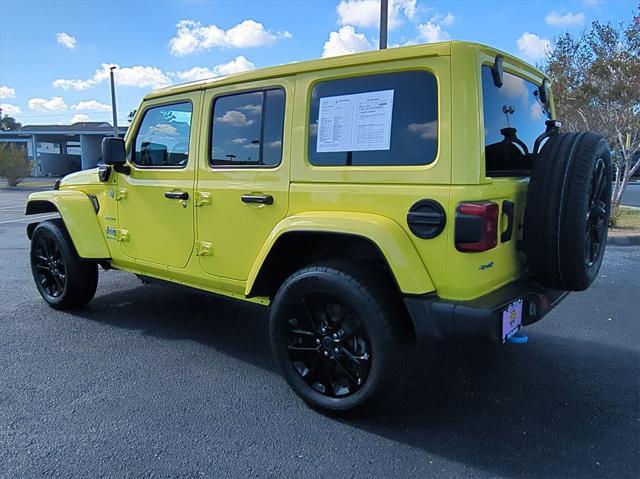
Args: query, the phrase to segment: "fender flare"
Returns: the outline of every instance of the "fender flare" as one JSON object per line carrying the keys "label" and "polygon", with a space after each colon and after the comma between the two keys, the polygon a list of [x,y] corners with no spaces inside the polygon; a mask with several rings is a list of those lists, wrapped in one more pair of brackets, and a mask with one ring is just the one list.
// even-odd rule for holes
{"label": "fender flare", "polygon": [[111,257],[109,250],[104,237],[92,202],[88,195],[80,191],[72,190],[53,190],[33,193],[29,195],[25,214],[29,215],[48,212],[58,212],[60,215],[71,238],[78,254],[81,258],[94,259],[107,259]]}
{"label": "fender flare", "polygon": [[399,224],[389,218],[374,214],[351,212],[317,211],[301,213],[288,217],[277,224],[265,242],[250,271],[245,288],[245,294],[249,295],[257,278],[273,247],[284,234],[295,232],[313,232],[347,234],[360,236],[373,242],[379,249],[386,260],[396,280],[401,291],[406,294],[423,294],[436,290],[425,266],[408,236]]}

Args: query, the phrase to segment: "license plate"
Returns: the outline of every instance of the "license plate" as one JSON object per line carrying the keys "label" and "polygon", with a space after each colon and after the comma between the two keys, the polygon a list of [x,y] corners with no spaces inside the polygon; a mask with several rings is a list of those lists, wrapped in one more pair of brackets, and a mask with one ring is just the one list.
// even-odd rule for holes
{"label": "license plate", "polygon": [[510,304],[502,313],[502,338],[503,342],[517,332],[520,328],[522,324],[523,299],[520,299]]}

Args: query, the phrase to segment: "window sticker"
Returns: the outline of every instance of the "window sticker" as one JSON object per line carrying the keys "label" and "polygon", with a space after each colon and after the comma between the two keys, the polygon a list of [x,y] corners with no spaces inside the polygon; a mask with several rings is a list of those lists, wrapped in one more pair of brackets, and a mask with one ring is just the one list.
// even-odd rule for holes
{"label": "window sticker", "polygon": [[319,106],[318,129],[316,149],[317,153],[330,152],[390,150],[391,128],[394,90],[378,91],[321,98]]}

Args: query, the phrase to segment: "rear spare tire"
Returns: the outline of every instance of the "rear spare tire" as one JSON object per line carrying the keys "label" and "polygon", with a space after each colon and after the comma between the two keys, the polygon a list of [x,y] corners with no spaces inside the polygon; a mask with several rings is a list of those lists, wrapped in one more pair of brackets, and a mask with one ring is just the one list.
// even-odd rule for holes
{"label": "rear spare tire", "polygon": [[579,291],[588,288],[597,276],[605,250],[611,204],[612,166],[608,144],[602,136],[590,132],[580,133],[565,133],[552,136],[544,145],[534,163],[527,196],[524,225],[524,241],[529,269],[534,279],[545,286],[566,290]]}

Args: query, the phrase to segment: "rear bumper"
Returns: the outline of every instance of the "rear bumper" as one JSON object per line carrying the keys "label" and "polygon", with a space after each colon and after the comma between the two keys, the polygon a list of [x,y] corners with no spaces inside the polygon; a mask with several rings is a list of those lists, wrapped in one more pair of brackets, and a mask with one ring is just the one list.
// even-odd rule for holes
{"label": "rear bumper", "polygon": [[526,280],[520,280],[507,285],[482,297],[467,301],[443,300],[434,295],[404,297],[405,304],[413,322],[414,330],[418,340],[427,338],[445,340],[486,340],[494,342],[503,342],[502,333],[502,311],[515,301],[523,299],[522,318],[522,325],[526,326],[539,320],[555,307],[569,292],[547,288]]}

